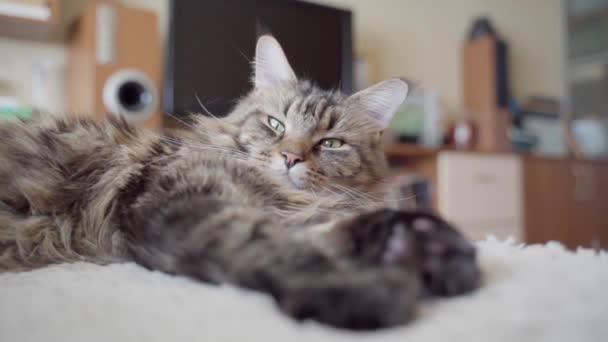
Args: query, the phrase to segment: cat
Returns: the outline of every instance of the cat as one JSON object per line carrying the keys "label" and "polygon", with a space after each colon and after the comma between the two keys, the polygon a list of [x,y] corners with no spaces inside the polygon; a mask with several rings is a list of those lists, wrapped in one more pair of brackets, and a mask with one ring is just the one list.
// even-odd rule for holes
{"label": "cat", "polygon": [[475,248],[456,230],[439,217],[425,213],[390,210],[382,200],[386,185],[387,164],[381,146],[381,136],[407,94],[408,85],[400,79],[387,80],[349,97],[337,91],[325,91],[297,78],[277,40],[268,34],[257,41],[252,91],[239,101],[228,117],[197,116],[185,131],[161,135],[133,127],[120,118],[111,118],[102,123],[79,117],[43,118],[0,124],[0,271],[28,270],[56,263],[83,261],[98,263],[135,262],[147,268],[215,284],[227,283],[270,294],[283,311],[297,320],[311,319],[340,328],[374,329],[404,324],[413,318],[421,294],[458,295],[477,288],[480,277]]}

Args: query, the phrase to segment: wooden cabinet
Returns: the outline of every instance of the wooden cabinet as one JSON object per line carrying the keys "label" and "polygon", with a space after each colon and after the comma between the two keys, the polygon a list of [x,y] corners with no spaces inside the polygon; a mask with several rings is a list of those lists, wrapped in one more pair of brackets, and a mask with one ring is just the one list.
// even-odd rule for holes
{"label": "wooden cabinet", "polygon": [[579,246],[597,248],[608,248],[608,163],[557,159],[548,159],[532,157],[526,157],[524,164],[524,204],[526,235],[526,241],[530,243],[542,243],[553,240],[560,241],[570,248],[575,248]]}
{"label": "wooden cabinet", "polygon": [[569,162],[564,160],[547,160],[532,158],[525,158],[523,170],[524,203],[525,239],[527,243],[544,243],[551,240],[564,242],[568,240],[568,230],[571,212],[571,208],[569,204],[570,190],[573,185],[568,168]]}
{"label": "wooden cabinet", "polygon": [[431,151],[403,145],[393,145],[387,148],[387,153],[391,159],[407,163],[404,172],[412,172],[422,175],[431,182],[434,209],[446,219],[458,226],[467,237],[477,240],[492,235],[502,238],[512,237],[519,241],[523,241],[522,172],[521,157],[515,154],[503,153],[487,153],[465,152],[444,150],[440,151]]}
{"label": "wooden cabinet", "polygon": [[62,41],[65,37],[67,32],[82,10],[91,0],[4,0],[0,2],[0,36],[38,41]]}
{"label": "wooden cabinet", "polygon": [[570,172],[573,182],[571,201],[572,208],[570,218],[568,236],[568,240],[572,247],[577,246],[582,246],[600,248],[603,244],[605,248],[607,240],[602,240],[602,232],[608,229],[608,211],[606,207],[608,200],[606,197],[606,188],[602,189],[602,171],[605,171],[602,165],[595,165],[591,163],[574,162],[569,165]]}
{"label": "wooden cabinet", "polygon": [[501,237],[512,236],[528,243],[545,243],[549,241],[558,241],[570,248],[584,247],[608,249],[608,161],[580,161],[571,159],[545,158],[506,153],[459,152],[440,150],[425,150],[411,146],[393,145],[386,149],[389,159],[407,164],[406,172],[415,172],[427,177],[434,189],[435,209],[450,221],[454,222],[470,237],[476,239],[491,234]]}
{"label": "wooden cabinet", "polygon": [[463,55],[463,94],[464,106],[470,113],[478,128],[478,149],[487,152],[501,152],[510,150],[510,144],[505,133],[511,116],[506,109],[507,103],[499,103],[505,101],[504,88],[506,84],[505,75],[500,72],[504,67],[505,50],[497,39],[488,35],[467,41],[464,46]]}
{"label": "wooden cabinet", "polygon": [[518,241],[523,241],[522,184],[522,176],[521,157],[512,154],[467,153],[459,152],[440,152],[437,157],[437,182],[438,210],[444,217],[458,226],[470,237],[474,239],[482,239],[489,235],[494,235],[500,238],[514,237]]}
{"label": "wooden cabinet", "polygon": [[[162,126],[163,117],[159,103],[160,91],[162,83],[162,56],[161,39],[157,28],[158,24],[157,15],[151,11],[126,6],[116,2],[106,0],[95,2],[84,10],[78,21],[73,27],[69,36],[69,57],[67,89],[68,93],[66,106],[69,112],[78,115],[89,115],[101,120],[105,119],[108,114],[119,115],[139,126],[157,130]],[[112,99],[118,99],[118,90],[130,83],[138,84],[153,100],[149,112],[145,113],[138,109],[132,111]],[[144,102],[141,107],[149,107]],[[120,85],[112,86],[113,81]]]}

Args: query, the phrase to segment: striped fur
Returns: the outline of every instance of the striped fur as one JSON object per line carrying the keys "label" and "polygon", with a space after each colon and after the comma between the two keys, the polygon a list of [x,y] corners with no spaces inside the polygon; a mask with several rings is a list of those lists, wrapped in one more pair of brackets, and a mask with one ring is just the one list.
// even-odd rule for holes
{"label": "striped fur", "polygon": [[[322,91],[308,82],[291,80],[271,87],[256,86],[225,119],[199,115],[186,130],[162,135],[130,126],[120,118],[101,123],[75,117],[42,117],[27,121],[0,123],[0,271],[26,270],[54,263],[85,261],[99,263],[134,261],[149,268],[215,283],[226,282],[270,293],[284,311],[298,319],[311,318],[340,327],[367,329],[401,324],[412,317],[420,286],[425,286],[435,293],[456,294],[475,288],[478,276],[473,248],[454,230],[440,219],[426,215],[380,210],[386,164],[380,145],[380,125],[365,110],[365,98],[376,96],[374,92],[347,97],[338,92]],[[285,150],[301,156],[301,162],[289,170],[282,155]],[[345,144],[335,149],[325,149],[319,144],[326,138],[337,138]],[[270,115],[286,127],[281,133],[268,124]],[[377,108],[386,102],[371,99]],[[449,251],[450,261],[444,260],[444,251]],[[399,80],[387,85],[400,87]],[[417,231],[422,219],[425,229]]]}

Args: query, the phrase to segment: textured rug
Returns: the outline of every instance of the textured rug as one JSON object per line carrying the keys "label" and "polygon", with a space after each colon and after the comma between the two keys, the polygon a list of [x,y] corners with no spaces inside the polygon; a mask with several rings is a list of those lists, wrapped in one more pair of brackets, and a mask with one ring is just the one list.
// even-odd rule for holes
{"label": "textured rug", "polygon": [[485,274],[483,287],[471,295],[427,302],[420,307],[417,320],[404,327],[369,333],[355,333],[336,330],[311,322],[297,323],[283,316],[266,296],[226,286],[222,287],[207,286],[187,279],[148,271],[133,264],[102,266],[82,263],[56,266],[21,274],[0,274],[0,341],[207,341],[211,342],[230,341],[431,341],[608,341],[608,254],[598,254],[589,250],[567,251],[558,244],[522,246],[490,239],[479,243],[480,261]]}

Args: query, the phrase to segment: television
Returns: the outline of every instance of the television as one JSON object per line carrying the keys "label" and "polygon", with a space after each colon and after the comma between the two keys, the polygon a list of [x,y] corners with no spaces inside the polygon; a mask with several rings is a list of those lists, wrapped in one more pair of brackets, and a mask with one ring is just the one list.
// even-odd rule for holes
{"label": "television", "polygon": [[296,0],[171,0],[163,100],[165,111],[177,116],[183,116],[192,113],[204,113],[201,102],[209,112],[220,116],[228,113],[236,101],[251,89],[252,65],[257,37],[268,32],[276,37],[283,47],[292,66],[298,76],[312,80],[318,85],[327,89],[338,88],[347,93],[352,91],[353,79],[352,16],[349,11]]}

